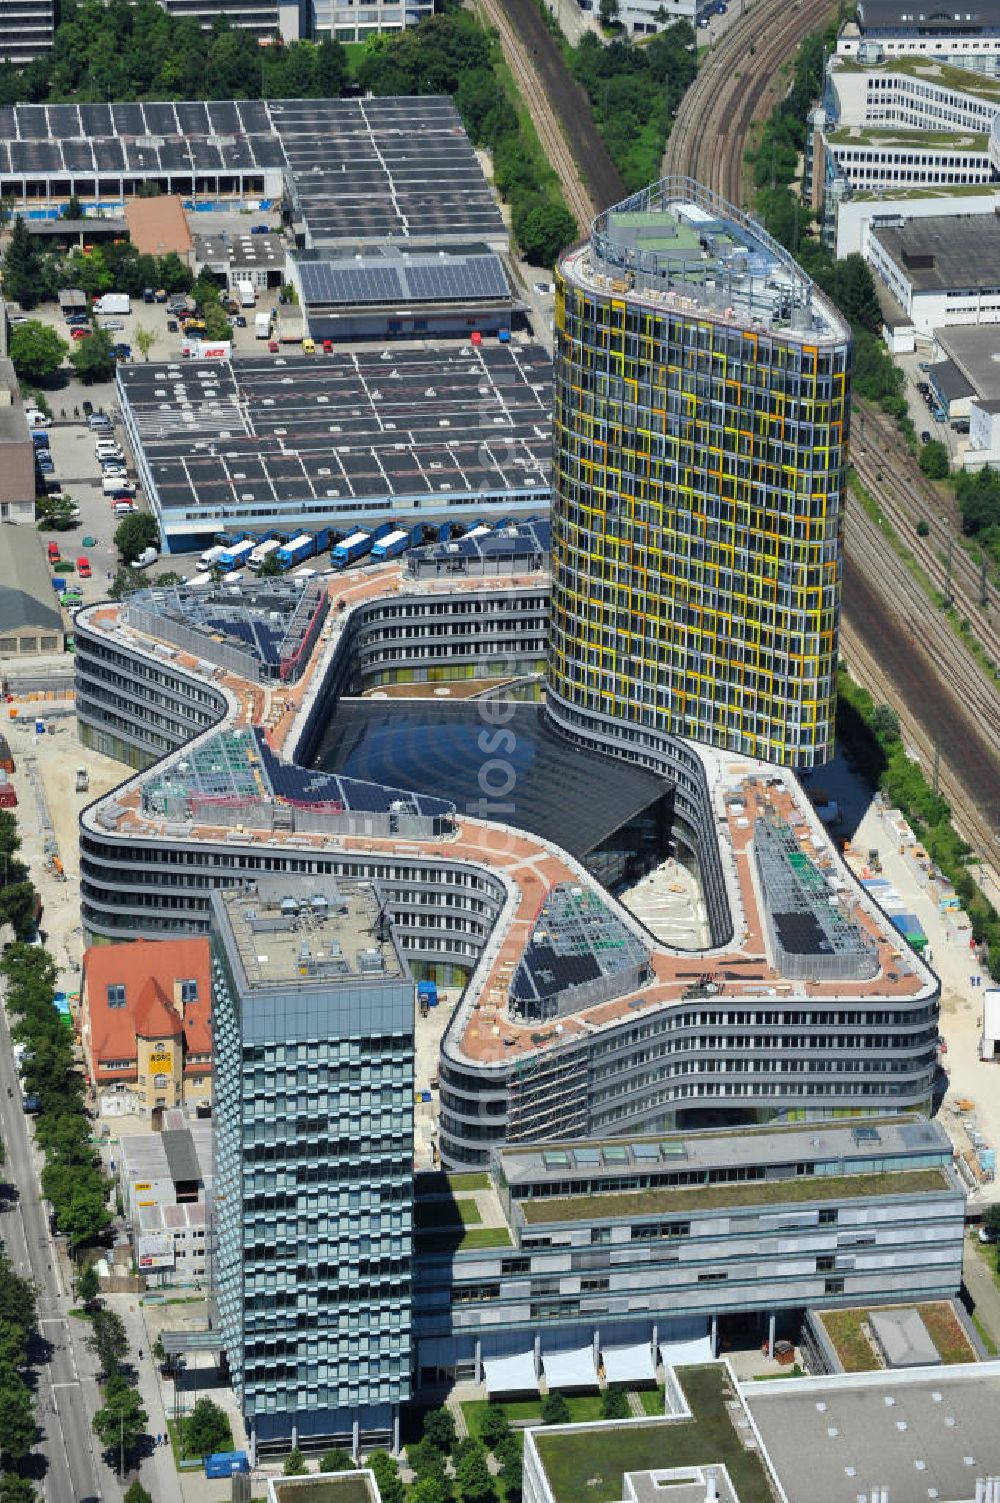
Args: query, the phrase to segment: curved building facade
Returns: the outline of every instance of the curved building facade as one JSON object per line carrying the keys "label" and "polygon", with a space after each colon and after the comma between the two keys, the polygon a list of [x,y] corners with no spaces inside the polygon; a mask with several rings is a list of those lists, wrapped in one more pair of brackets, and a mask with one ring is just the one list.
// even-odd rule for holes
{"label": "curved building facade", "polygon": [[850,330],[783,249],[745,215],[692,181],[678,178],[649,187],[596,218],[588,243],[564,254],[557,271],[552,599],[548,706],[556,721],[577,734],[638,744],[679,736],[783,765],[808,768],[828,760],[833,744],[838,625],[842,577],[842,514],[851,358]]}

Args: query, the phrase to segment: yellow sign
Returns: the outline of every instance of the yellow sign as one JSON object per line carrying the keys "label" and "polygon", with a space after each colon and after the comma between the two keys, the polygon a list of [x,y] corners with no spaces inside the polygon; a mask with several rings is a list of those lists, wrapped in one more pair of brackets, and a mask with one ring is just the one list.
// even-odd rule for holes
{"label": "yellow sign", "polygon": [[173,1059],[172,1053],[168,1051],[151,1053],[148,1066],[152,1069],[168,1069],[172,1067]]}
{"label": "yellow sign", "polygon": [[147,1182],[143,1182],[141,1183],[137,1182],[134,1187],[135,1191],[138,1193],[147,1192],[151,1190],[151,1184]]}
{"label": "yellow sign", "polygon": [[153,1207],[156,1203],[154,1200],[138,1201],[137,1204],[140,1207]]}

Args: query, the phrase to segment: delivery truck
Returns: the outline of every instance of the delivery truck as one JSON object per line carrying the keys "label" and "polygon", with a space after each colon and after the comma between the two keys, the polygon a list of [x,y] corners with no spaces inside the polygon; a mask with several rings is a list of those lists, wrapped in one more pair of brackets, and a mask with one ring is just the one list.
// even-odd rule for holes
{"label": "delivery truck", "polygon": [[406,551],[410,541],[410,534],[404,530],[394,530],[372,545],[371,556],[373,562],[382,562],[393,558]]}
{"label": "delivery truck", "polygon": [[283,571],[301,564],[311,557],[327,548],[329,543],[329,529],[320,529],[316,534],[302,533],[292,538],[278,550],[277,559]]}
{"label": "delivery truck", "polygon": [[281,545],[278,539],[273,538],[256,545],[250,554],[248,560],[248,566],[255,573],[261,572],[268,558],[280,551]]}
{"label": "delivery truck", "polygon": [[331,561],[334,568],[341,569],[345,568],[367,555],[372,545],[372,539],[369,533],[359,530],[349,535],[334,547],[331,554]]}
{"label": "delivery truck", "polygon": [[256,545],[254,539],[246,539],[224,550],[217,560],[216,567],[224,573],[229,573],[242,568],[246,565]]}
{"label": "delivery truck", "polygon": [[97,315],[122,314],[127,314],[131,311],[129,294],[108,292],[100,296],[94,301],[93,310]]}
{"label": "delivery truck", "polygon": [[216,545],[201,553],[196,566],[199,571],[210,571],[218,562],[226,551],[225,545]]}
{"label": "delivery truck", "polygon": [[254,321],[255,335],[257,339],[269,339],[271,328],[271,315],[266,311],[261,311],[256,313]]}
{"label": "delivery truck", "polygon": [[237,288],[240,306],[243,308],[253,308],[256,304],[256,295],[253,283],[246,279],[238,281]]}

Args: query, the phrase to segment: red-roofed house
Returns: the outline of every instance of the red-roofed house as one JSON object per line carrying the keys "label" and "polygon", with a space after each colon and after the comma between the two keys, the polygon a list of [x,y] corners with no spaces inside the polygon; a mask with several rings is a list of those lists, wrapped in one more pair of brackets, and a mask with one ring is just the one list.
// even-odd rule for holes
{"label": "red-roofed house", "polygon": [[137,1109],[150,1114],[155,1107],[170,1107],[210,1099],[212,1060],[210,954],[206,937],[95,946],[85,951],[81,987],[81,1036],[90,1080],[98,1095],[131,1095]]}

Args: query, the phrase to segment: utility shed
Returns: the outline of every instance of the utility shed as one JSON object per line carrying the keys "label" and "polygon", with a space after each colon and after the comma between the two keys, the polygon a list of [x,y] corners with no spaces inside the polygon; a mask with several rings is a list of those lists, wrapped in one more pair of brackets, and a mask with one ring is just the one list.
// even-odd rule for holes
{"label": "utility shed", "polygon": [[63,619],[57,604],[37,531],[7,522],[0,524],[0,658],[62,652],[65,646]]}
{"label": "utility shed", "polygon": [[870,1329],[887,1367],[893,1369],[941,1365],[942,1359],[919,1312],[913,1307],[872,1311],[869,1316]]}

